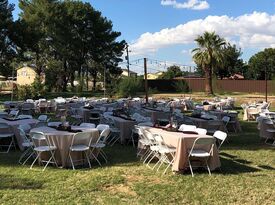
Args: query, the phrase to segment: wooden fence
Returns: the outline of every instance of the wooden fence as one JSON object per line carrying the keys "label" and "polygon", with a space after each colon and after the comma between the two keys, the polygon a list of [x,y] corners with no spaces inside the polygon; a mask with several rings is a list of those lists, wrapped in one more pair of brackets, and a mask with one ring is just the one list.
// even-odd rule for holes
{"label": "wooden fence", "polygon": [[[265,93],[265,81],[263,80],[213,80],[213,88],[215,92],[235,92],[256,93]],[[157,89],[159,91],[165,91],[163,92],[170,91],[175,91],[175,87],[174,86],[177,81],[181,81],[183,79],[178,79],[180,80],[148,80],[148,87],[151,88]],[[186,79],[184,80],[188,85],[192,92],[203,92],[204,90],[205,84],[204,79]],[[267,89],[269,94],[275,94],[275,81],[273,81],[269,80],[268,82],[267,80]]]}

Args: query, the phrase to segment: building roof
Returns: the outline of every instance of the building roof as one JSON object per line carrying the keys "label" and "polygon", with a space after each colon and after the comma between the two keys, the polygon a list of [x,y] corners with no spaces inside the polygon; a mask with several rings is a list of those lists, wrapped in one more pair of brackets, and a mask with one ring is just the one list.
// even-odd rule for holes
{"label": "building roof", "polygon": [[[129,70],[130,74],[138,74],[136,72]],[[123,71],[128,72],[128,69],[120,69]]]}

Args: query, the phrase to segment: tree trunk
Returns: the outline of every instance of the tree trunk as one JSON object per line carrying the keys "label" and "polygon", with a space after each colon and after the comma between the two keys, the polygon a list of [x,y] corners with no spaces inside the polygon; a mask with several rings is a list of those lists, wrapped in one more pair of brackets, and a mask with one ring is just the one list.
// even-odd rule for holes
{"label": "tree trunk", "polygon": [[64,70],[63,79],[62,92],[66,92],[67,90],[67,85],[68,81],[67,74],[67,62],[65,59],[63,63]]}
{"label": "tree trunk", "polygon": [[96,89],[96,83],[97,79],[96,81],[97,76],[97,72],[94,72],[93,75],[93,91],[97,90]]}
{"label": "tree trunk", "polygon": [[205,72],[205,94],[208,95],[213,95],[212,82],[212,74],[211,69],[206,69]]}

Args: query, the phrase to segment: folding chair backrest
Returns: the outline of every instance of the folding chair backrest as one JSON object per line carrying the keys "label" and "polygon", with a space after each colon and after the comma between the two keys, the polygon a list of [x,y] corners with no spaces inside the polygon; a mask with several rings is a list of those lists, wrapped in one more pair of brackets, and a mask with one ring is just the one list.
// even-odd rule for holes
{"label": "folding chair backrest", "polygon": [[16,118],[21,119],[33,119],[32,115],[18,115],[18,117]]}
{"label": "folding chair backrest", "polygon": [[226,139],[227,135],[227,133],[220,131],[216,131],[213,136],[218,139],[222,141],[224,141]]}
{"label": "folding chair backrest", "polygon": [[44,140],[47,138],[43,135],[45,134],[41,132],[30,132],[30,135],[33,140],[38,140],[39,141]]}
{"label": "folding chair backrest", "polygon": [[110,133],[110,129],[108,128],[104,129],[100,134],[100,138],[99,136],[98,142],[105,143]]}
{"label": "folding chair backrest", "polygon": [[78,126],[82,127],[91,128],[95,128],[96,127],[95,124],[91,123],[82,123]]}
{"label": "folding chair backrest", "polygon": [[90,146],[92,140],[92,136],[91,132],[87,132],[89,131],[85,132],[79,132],[74,135],[72,139],[71,146],[76,145],[85,145]]}
{"label": "folding chair backrest", "polygon": [[207,134],[207,130],[203,128],[196,128],[195,132],[196,132],[200,135],[206,135]]}
{"label": "folding chair backrest", "polygon": [[46,122],[48,117],[47,115],[40,115],[38,118],[39,121]]}
{"label": "folding chair backrest", "polygon": [[21,124],[17,127],[19,128],[23,130],[24,130],[25,133],[30,131],[31,127],[29,124]]}
{"label": "folding chair backrest", "polygon": [[156,143],[156,141],[152,133],[146,130],[144,130],[144,136],[149,140],[151,145],[155,145]]}
{"label": "folding chair backrest", "polygon": [[228,116],[224,116],[222,119],[223,122],[228,123],[230,121],[230,117]]}
{"label": "folding chair backrest", "polygon": [[110,128],[109,125],[105,124],[98,124],[96,128],[101,132],[106,129],[108,128],[109,129]]}
{"label": "folding chair backrest", "polygon": [[164,142],[162,136],[158,134],[154,135],[155,140],[159,145],[163,145]]}
{"label": "folding chair backrest", "polygon": [[207,137],[200,137],[198,138],[194,141],[194,145],[209,145],[214,144],[214,138],[210,137],[205,138]]}
{"label": "folding chair backrest", "polygon": [[196,126],[194,125],[190,125],[182,124],[179,128],[180,131],[195,131],[196,130]]}
{"label": "folding chair backrest", "polygon": [[15,117],[19,114],[19,110],[11,110],[9,114],[10,115],[14,116]]}
{"label": "folding chair backrest", "polygon": [[18,128],[20,137],[21,138],[23,142],[29,142],[29,139],[28,139],[24,130],[20,128]]}

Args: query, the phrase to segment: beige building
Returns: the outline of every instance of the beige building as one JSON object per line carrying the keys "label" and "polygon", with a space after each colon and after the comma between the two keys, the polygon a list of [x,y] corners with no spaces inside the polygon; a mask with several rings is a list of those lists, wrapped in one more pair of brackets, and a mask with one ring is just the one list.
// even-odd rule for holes
{"label": "beige building", "polygon": [[147,79],[150,80],[154,80],[159,78],[163,73],[164,72],[158,72],[156,73],[148,73],[147,75]]}
{"label": "beige building", "polygon": [[34,81],[37,75],[37,74],[34,68],[30,66],[24,66],[21,68],[17,69],[17,84],[20,85],[31,85]]}
{"label": "beige building", "polygon": [[[128,70],[126,69],[122,69],[122,74],[121,75],[125,77],[128,77]],[[130,70],[129,73],[130,71],[130,77],[137,77],[137,73]]]}

